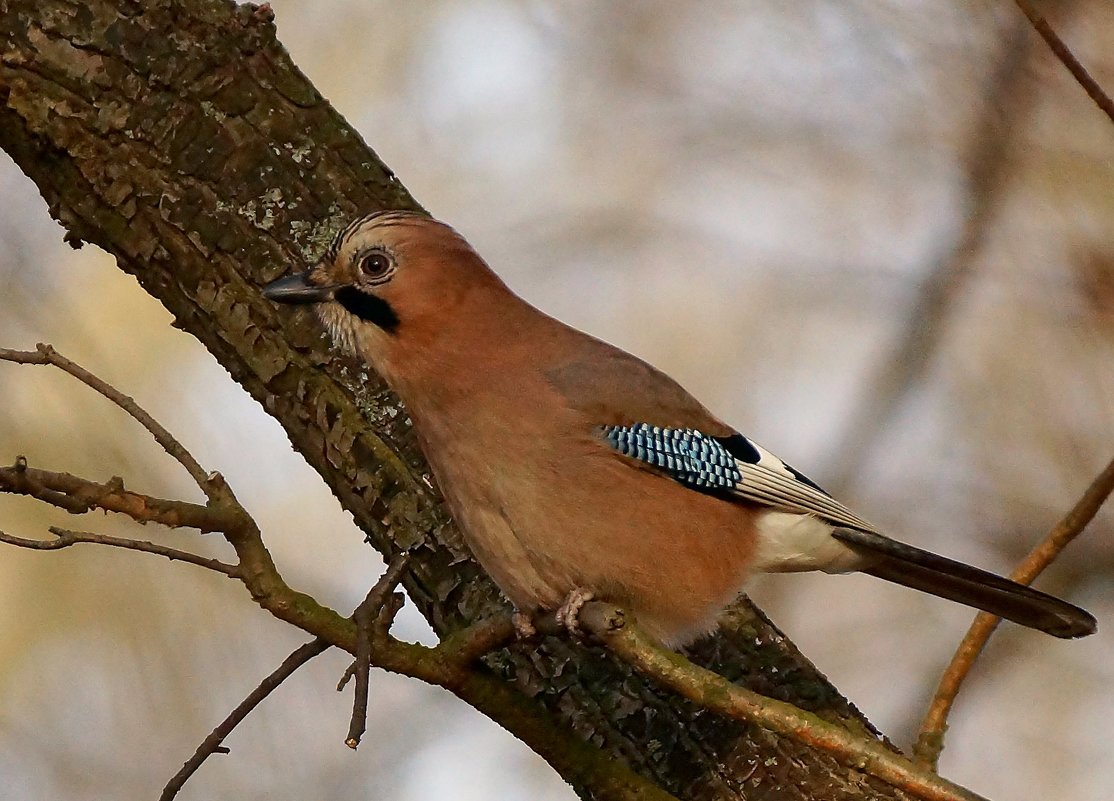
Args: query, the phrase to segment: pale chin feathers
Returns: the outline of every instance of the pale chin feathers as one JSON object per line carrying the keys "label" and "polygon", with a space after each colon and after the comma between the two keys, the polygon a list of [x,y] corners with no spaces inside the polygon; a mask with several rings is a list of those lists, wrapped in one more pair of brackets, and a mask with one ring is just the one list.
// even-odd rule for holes
{"label": "pale chin feathers", "polygon": [[349,355],[356,357],[360,356],[356,324],[356,318],[334,302],[318,304],[315,308],[315,313],[324,326],[334,345]]}

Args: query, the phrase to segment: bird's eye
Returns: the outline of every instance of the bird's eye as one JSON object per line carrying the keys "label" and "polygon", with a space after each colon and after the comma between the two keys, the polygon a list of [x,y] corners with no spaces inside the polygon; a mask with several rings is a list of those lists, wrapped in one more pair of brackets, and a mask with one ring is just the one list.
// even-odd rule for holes
{"label": "bird's eye", "polygon": [[390,257],[386,253],[375,251],[365,255],[361,258],[359,263],[361,272],[369,279],[374,280],[381,280],[387,277],[392,271],[393,263]]}

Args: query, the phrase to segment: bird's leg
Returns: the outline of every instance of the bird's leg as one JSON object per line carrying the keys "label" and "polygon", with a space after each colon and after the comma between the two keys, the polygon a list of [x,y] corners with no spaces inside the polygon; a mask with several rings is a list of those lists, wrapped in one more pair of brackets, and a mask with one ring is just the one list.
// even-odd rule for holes
{"label": "bird's leg", "polygon": [[583,588],[576,588],[569,592],[562,604],[556,612],[557,623],[565,628],[572,636],[581,636],[582,632],[580,628],[578,616],[581,609],[586,602],[593,600],[594,596],[592,592]]}
{"label": "bird's leg", "polygon": [[512,615],[512,623],[516,634],[519,640],[525,640],[533,638],[537,634],[537,630],[533,622],[532,614],[515,609]]}

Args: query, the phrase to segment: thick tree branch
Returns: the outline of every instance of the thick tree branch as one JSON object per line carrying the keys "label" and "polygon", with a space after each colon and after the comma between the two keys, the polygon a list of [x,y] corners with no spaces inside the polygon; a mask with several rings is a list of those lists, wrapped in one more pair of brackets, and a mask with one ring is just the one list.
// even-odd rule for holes
{"label": "thick tree branch", "polygon": [[[962,640],[941,678],[927,713],[921,726],[914,752],[920,763],[936,767],[943,748],[948,716],[962,685],[1002,618],[980,611]],[[1087,489],[1076,504],[1030,552],[1010,577],[1015,581],[1028,585],[1082,532],[1114,490],[1114,461],[1113,459]]]}
{"label": "thick tree branch", "polygon": [[768,730],[803,742],[925,801],[986,801],[981,797],[943,779],[888,749],[880,741],[863,738],[784,702],[762,696],[732,684],[719,675],[694,665],[679,654],[662,649],[619,609],[602,603],[590,603],[583,608],[580,618],[582,628],[603,640],[609,648],[639,671],[703,707],[738,720],[756,724]]}

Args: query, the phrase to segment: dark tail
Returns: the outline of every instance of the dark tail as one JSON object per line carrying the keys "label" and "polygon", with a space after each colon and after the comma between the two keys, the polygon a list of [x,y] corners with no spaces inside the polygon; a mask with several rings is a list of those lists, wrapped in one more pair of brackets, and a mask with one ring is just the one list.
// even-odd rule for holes
{"label": "dark tail", "polygon": [[873,561],[861,572],[970,606],[1060,638],[1075,638],[1093,634],[1097,627],[1095,618],[1084,610],[1052,596],[994,574],[890,539],[878,534],[853,529],[836,528],[831,535]]}

